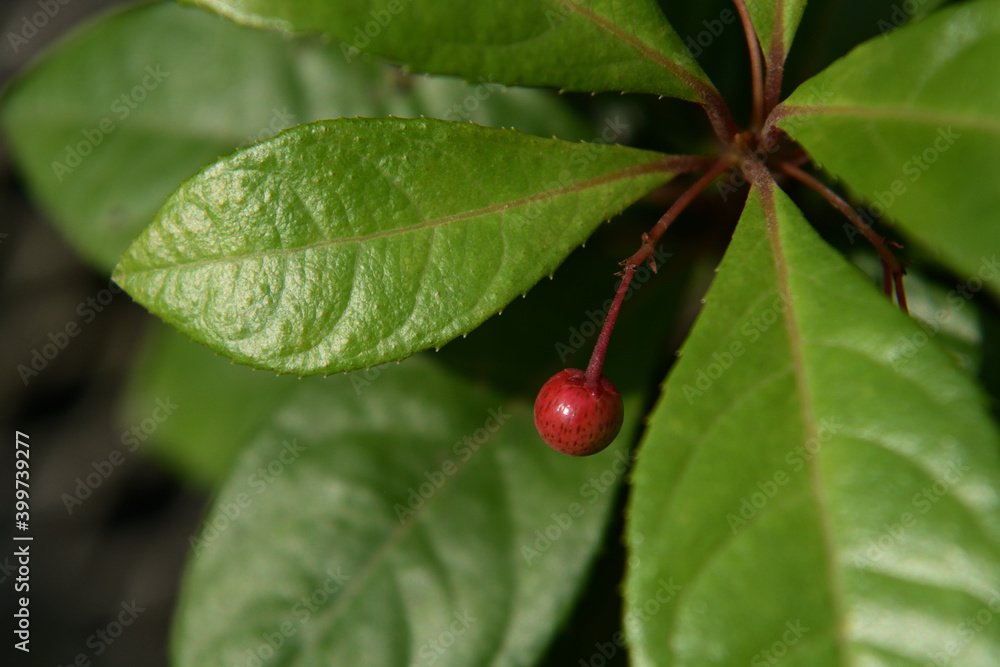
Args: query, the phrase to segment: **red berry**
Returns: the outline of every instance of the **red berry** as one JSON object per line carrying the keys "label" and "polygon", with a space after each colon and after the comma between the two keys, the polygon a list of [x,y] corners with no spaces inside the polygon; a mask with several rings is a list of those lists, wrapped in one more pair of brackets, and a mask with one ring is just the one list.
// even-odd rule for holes
{"label": "red berry", "polygon": [[623,420],[623,405],[619,392],[603,374],[597,382],[587,384],[585,371],[574,369],[565,369],[556,374],[545,383],[539,392],[534,407],[534,419],[537,431],[545,442],[556,451],[573,456],[588,456],[604,450],[615,438],[620,430]]}

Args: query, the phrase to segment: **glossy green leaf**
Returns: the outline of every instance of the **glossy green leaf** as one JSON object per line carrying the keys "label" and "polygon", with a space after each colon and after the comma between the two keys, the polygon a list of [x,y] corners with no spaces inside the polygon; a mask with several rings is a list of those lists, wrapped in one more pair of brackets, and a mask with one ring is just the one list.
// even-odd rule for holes
{"label": "glossy green leaf", "polygon": [[293,31],[321,32],[341,42],[345,59],[355,59],[367,52],[404,63],[417,70],[437,74],[454,74],[473,81],[486,74],[508,85],[555,86],[566,90],[646,92],[698,101],[713,87],[652,0],[511,0],[501,3],[471,3],[454,0],[419,3],[406,0],[378,0],[366,3],[334,2],[285,2],[281,0],[191,0],[239,22]]}
{"label": "glossy green leaf", "polygon": [[964,280],[987,284],[1000,294],[1000,268],[996,259],[1000,244],[997,227],[1000,222],[1000,171],[993,168],[1000,142],[1000,2],[989,0],[962,4],[936,13],[928,18],[867,42],[803,85],[778,110],[778,125],[804,146],[811,156],[869,202],[862,212],[872,220],[884,213]]}
{"label": "glossy green leaf", "polygon": [[110,271],[128,245],[182,181],[220,157],[298,123],[344,116],[430,116],[494,126],[513,126],[530,133],[578,140],[592,137],[553,92],[505,88],[486,76],[471,85],[452,79],[407,76],[394,69],[361,59],[348,64],[335,46],[322,46],[315,40],[289,40],[273,33],[240,27],[206,12],[169,3],[140,6],[108,15],[63,42],[14,83],[0,106],[0,126],[31,191],[75,247],[101,270]]}
{"label": "glossy green leaf", "polygon": [[[602,535],[615,490],[630,460],[620,445],[588,459],[571,459],[553,452],[537,439],[528,405],[480,390],[419,358],[386,369],[358,398],[346,376],[305,379],[293,399],[260,430],[203,521],[183,588],[173,639],[173,659],[177,666],[251,664],[254,658],[284,665],[533,665],[567,613]],[[635,429],[639,402],[629,399],[629,428]]]}
{"label": "glossy green leaf", "polygon": [[[196,485],[215,486],[221,483],[252,436],[277,411],[294,399],[294,389],[304,382],[290,376],[277,377],[236,364],[164,325],[152,328],[133,367],[124,398],[122,426],[143,428],[141,448]],[[586,367],[604,311],[615,295],[618,279],[611,275],[621,255],[616,232],[611,226],[600,230],[584,249],[576,250],[555,274],[554,280],[544,280],[531,291],[530,298],[513,300],[502,316],[492,318],[465,338],[454,341],[432,356],[435,362],[469,381],[486,384],[504,394],[530,400],[550,375],[567,366]],[[658,341],[668,336],[689,277],[688,271],[671,270],[670,255],[661,251],[659,275],[640,268],[633,282],[614,333],[614,343],[603,370],[623,392],[647,391],[655,371],[649,359],[660,353]],[[351,396],[361,396],[376,383],[390,364],[349,373]],[[153,424],[147,421],[159,402],[178,406],[166,419]],[[651,373],[637,372],[637,364]]]}
{"label": "glossy green leaf", "polygon": [[748,12],[757,34],[765,58],[769,62],[773,59],[779,63],[783,63],[790,49],[808,0],[745,0]]}
{"label": "glossy green leaf", "polygon": [[545,140],[513,131],[428,120],[358,119],[305,124],[215,164],[180,187],[123,257],[113,276],[141,304],[191,337],[244,364],[297,374],[332,373],[400,359],[468,332],[547,275],[603,221],[671,177],[663,155],[623,147]]}
{"label": "glossy green leaf", "polygon": [[[948,352],[959,366],[974,378],[980,373],[984,340],[981,307],[964,285],[954,283],[942,285],[932,280],[917,269],[910,267],[904,281],[909,313],[929,338],[934,338],[942,348]],[[873,282],[882,280],[883,268],[875,253],[865,254],[863,261],[854,256],[851,260],[870,276]],[[924,347],[923,335],[917,333],[914,348]]]}
{"label": "glossy green leaf", "polygon": [[[627,533],[631,554],[626,590],[626,619],[635,665],[778,665],[818,667],[936,664],[941,655],[954,667],[1000,664],[1000,511],[1000,439],[971,380],[931,338],[913,348],[923,332],[815,234],[789,199],[776,188],[771,196],[753,191],[702,313],[652,415],[636,464]],[[962,624],[980,614],[976,631]]]}

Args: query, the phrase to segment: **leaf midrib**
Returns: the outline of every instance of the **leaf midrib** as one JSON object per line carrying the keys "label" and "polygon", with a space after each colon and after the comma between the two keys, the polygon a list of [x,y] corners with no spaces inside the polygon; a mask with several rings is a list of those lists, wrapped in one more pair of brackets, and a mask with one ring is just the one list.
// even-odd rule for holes
{"label": "leaf midrib", "polygon": [[810,115],[837,115],[925,122],[938,125],[947,124],[979,130],[1000,135],[1000,121],[984,116],[960,115],[953,113],[912,108],[873,106],[869,107],[848,105],[832,106],[806,106],[786,105],[778,108],[771,124],[776,124],[787,117]]}
{"label": "leaf midrib", "polygon": [[[789,340],[793,373],[798,392],[802,418],[805,428],[807,441],[818,438],[814,408],[805,367],[803,349],[804,345],[797,319],[796,308],[789,284],[789,270],[780,236],[778,215],[774,198],[774,181],[769,179],[763,183],[757,184],[765,217],[766,230],[772,251],[772,258],[779,290],[787,306],[786,315],[783,319]],[[811,496],[816,507],[819,531],[822,537],[834,624],[832,630],[836,650],[843,662],[849,654],[844,627],[846,616],[846,607],[842,595],[843,588],[836,567],[834,542],[829,505],[823,489],[818,457],[812,457],[806,462],[809,471]]]}
{"label": "leaf midrib", "polygon": [[705,99],[704,91],[708,87],[705,82],[697,78],[666,55],[605,18],[578,4],[573,0],[560,0],[562,5],[571,11],[575,12],[615,38],[627,44],[637,51],[643,58],[664,69],[686,86],[701,100]]}
{"label": "leaf midrib", "polygon": [[[434,500],[452,490],[456,481],[462,478],[473,462],[479,458],[479,451],[487,451],[486,446],[473,453],[469,459],[456,465],[456,472],[447,479],[433,496],[420,507],[413,511],[413,515],[409,519],[390,530],[379,546],[371,551],[371,555],[361,570],[345,584],[341,593],[334,602],[324,620],[328,625],[336,624],[376,572],[386,564],[388,558],[407,537],[427,513],[429,507],[437,504]],[[495,436],[491,433],[485,445],[491,443]]]}
{"label": "leaf midrib", "polygon": [[418,224],[356,236],[326,239],[309,244],[288,248],[269,249],[246,254],[185,261],[175,261],[163,266],[148,266],[140,268],[124,268],[119,264],[114,276],[116,281],[128,277],[152,272],[192,268],[237,261],[246,261],[268,257],[307,252],[314,249],[352,243],[360,243],[403,234],[414,233],[444,225],[505,212],[565,195],[583,191],[620,180],[637,177],[658,172],[670,173],[667,165],[663,159],[623,169],[565,186],[473,210],[465,211],[422,221]]}

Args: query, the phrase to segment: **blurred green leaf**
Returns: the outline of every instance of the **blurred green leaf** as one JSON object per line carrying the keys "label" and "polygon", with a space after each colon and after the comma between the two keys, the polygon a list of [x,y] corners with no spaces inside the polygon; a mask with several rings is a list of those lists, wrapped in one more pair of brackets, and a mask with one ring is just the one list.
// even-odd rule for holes
{"label": "blurred green leaf", "polygon": [[863,213],[873,219],[885,213],[940,261],[966,279],[988,285],[1000,295],[1000,267],[997,263],[1000,239],[996,231],[1000,218],[1000,172],[992,166],[1000,147],[1000,24],[1000,2],[985,0],[943,10],[924,20],[869,41],[803,85],[778,110],[778,125],[805,147],[812,157],[870,203]]}
{"label": "blurred green leaf", "polygon": [[[746,0],[747,10],[750,16],[759,40],[765,59],[769,61],[775,57],[779,64],[783,63],[791,46],[806,6],[806,0]],[[774,39],[776,19],[780,30],[780,42],[776,44]],[[772,55],[772,48],[776,49]]]}
{"label": "blurred green leaf", "polygon": [[250,438],[295,389],[299,380],[291,376],[276,378],[273,373],[264,373],[240,366],[183,336],[170,327],[158,326],[151,328],[133,369],[128,387],[123,397],[123,421],[127,424],[141,424],[157,401],[169,401],[177,406],[176,411],[144,439],[142,448],[196,484],[213,486],[221,482]]}
{"label": "blurred green leaf", "polygon": [[351,60],[369,52],[433,74],[454,74],[472,81],[486,74],[506,84],[552,86],[567,90],[593,92],[606,91],[646,92],[698,101],[703,99],[702,91],[714,89],[653,0],[592,0],[585,3],[572,0],[511,0],[501,3],[470,3],[457,0],[438,0],[433,3],[414,3],[407,0],[378,0],[369,3],[287,2],[280,0],[189,0],[241,23],[293,31],[321,32],[341,42],[345,58]]}
{"label": "blurred green leaf", "polygon": [[[895,7],[896,11],[901,11],[908,15],[911,20],[921,19],[929,15],[951,0],[919,0],[919,2],[904,3]],[[895,20],[898,15],[895,11],[893,17],[889,20]]]}
{"label": "blurred green leaf", "polygon": [[397,360],[469,332],[552,271],[602,222],[671,177],[666,156],[624,147],[545,140],[516,132],[441,121],[384,119],[332,121],[300,126],[218,163],[182,185],[123,257],[113,276],[136,300],[192,338],[241,363],[296,374],[331,373]]}
{"label": "blurred green leaf", "polygon": [[[533,665],[566,615],[602,535],[614,492],[630,460],[621,446],[587,459],[569,459],[545,447],[535,434],[529,406],[477,389],[419,358],[386,369],[357,397],[347,376],[303,379],[293,397],[261,429],[215,501],[194,544],[195,555],[186,576],[173,639],[175,665],[250,664],[254,657],[285,665]],[[630,397],[627,430],[636,428],[639,403]]]}
{"label": "blurred green leaf", "polygon": [[797,665],[817,667],[875,664],[920,665],[944,655],[951,666],[976,667],[1000,662],[1000,624],[962,628],[968,617],[1000,611],[1000,537],[998,436],[970,379],[932,339],[911,355],[909,345],[922,332],[817,236],[788,198],[775,187],[773,194],[753,192],[699,319],[653,413],[636,464],[627,533],[631,555],[626,590],[626,623],[636,665]]}
{"label": "blurred green leaf", "polygon": [[0,106],[0,126],[30,190],[77,249],[98,268],[108,271],[178,184],[218,158],[298,123],[344,116],[430,116],[494,126],[512,126],[527,132],[570,139],[591,139],[586,127],[553,92],[507,89],[485,76],[470,86],[458,80],[408,76],[383,65],[359,60],[348,65],[336,47],[320,45],[316,40],[289,40],[273,33],[239,27],[214,15],[168,2],[136,7],[106,15],[59,44],[11,86]]}

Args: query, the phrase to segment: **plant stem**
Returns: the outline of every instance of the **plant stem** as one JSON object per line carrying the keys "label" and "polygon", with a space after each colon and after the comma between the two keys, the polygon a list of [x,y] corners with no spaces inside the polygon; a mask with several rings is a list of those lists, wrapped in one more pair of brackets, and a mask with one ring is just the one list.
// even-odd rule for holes
{"label": "plant stem", "polygon": [[639,250],[623,263],[625,267],[617,294],[609,310],[593,352],[585,374],[585,382],[589,385],[595,385],[600,381],[604,359],[610,338],[620,307],[637,266],[648,259],[654,272],[656,268],[653,259],[653,248],[673,220],[707,187],[720,175],[732,166],[732,158],[727,156],[715,162],[714,166],[700,178],[679,197],[648,233],[644,233],[642,237],[643,244]]}
{"label": "plant stem", "polygon": [[595,387],[599,382],[602,375],[602,367],[612,331],[622,302],[635,270],[635,265],[627,264],[624,270],[617,294],[609,310],[593,352],[585,374],[585,384]]}
{"label": "plant stem", "polygon": [[846,217],[873,246],[879,255],[883,266],[883,290],[891,300],[895,288],[898,303],[903,312],[908,312],[902,277],[906,272],[905,268],[889,249],[883,237],[876,233],[846,201],[817,179],[793,164],[783,162],[778,165],[782,171],[818,193],[829,203]]}
{"label": "plant stem", "polygon": [[740,129],[736,124],[723,98],[713,89],[709,91],[705,90],[702,94],[703,101],[701,105],[709,119],[716,134],[725,146],[730,146],[736,136],[740,134]]}
{"label": "plant stem", "polygon": [[768,64],[765,86],[765,113],[768,114],[776,107],[779,101],[782,86],[783,74],[783,62],[779,62],[775,65],[772,65],[777,57],[772,50],[772,54]]}
{"label": "plant stem", "polygon": [[734,139],[740,132],[725,101],[719,93],[713,86],[693,77],[685,72],[670,70],[690,87],[700,100],[699,104],[705,112],[717,136],[726,147],[731,146]]}
{"label": "plant stem", "polygon": [[686,207],[706,188],[719,176],[732,166],[733,162],[731,157],[727,156],[716,161],[715,165],[682,194],[650,230],[642,236],[642,245],[639,250],[626,260],[625,265],[636,267],[649,259],[652,270],[656,271],[655,263],[652,258],[654,248],[669,226]]}
{"label": "plant stem", "polygon": [[905,269],[902,273],[893,275],[897,298],[898,303],[901,309],[906,313],[908,313],[908,306],[903,284],[903,276]]}
{"label": "plant stem", "polygon": [[658,163],[655,167],[657,171],[664,171],[677,175],[698,172],[705,172],[711,169],[717,161],[718,157],[693,155],[674,155],[666,157]]}
{"label": "plant stem", "polygon": [[784,24],[783,19],[784,13],[783,0],[775,0],[773,12],[773,23],[770,48],[767,57],[767,70],[765,84],[765,100],[764,115],[769,115],[779,102],[782,87],[786,52],[784,41]]}
{"label": "plant stem", "polygon": [[753,91],[753,107],[751,123],[751,128],[756,130],[761,127],[764,116],[764,87],[761,57],[761,53],[755,28],[750,17],[744,0],[733,0],[740,16],[749,49]]}

